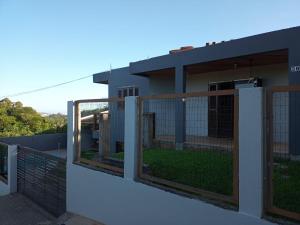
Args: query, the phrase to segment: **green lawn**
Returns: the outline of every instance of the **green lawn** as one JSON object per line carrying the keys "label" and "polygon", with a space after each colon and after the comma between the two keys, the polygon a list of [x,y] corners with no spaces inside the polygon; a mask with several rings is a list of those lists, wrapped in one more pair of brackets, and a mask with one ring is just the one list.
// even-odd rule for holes
{"label": "green lawn", "polygon": [[[153,176],[176,182],[209,191],[231,196],[232,192],[233,175],[232,168],[232,155],[224,153],[209,151],[195,151],[187,150],[179,151],[167,149],[149,149],[144,151],[143,160],[147,173]],[[274,192],[274,205],[280,208],[296,212],[300,212],[300,161],[277,160],[275,159],[273,182]],[[88,159],[93,159],[97,152],[92,150],[82,152],[82,157]],[[124,152],[112,154],[112,157],[119,159],[124,159]]]}
{"label": "green lawn", "polygon": [[[232,155],[228,153],[224,153],[209,151],[195,151],[185,150],[181,151],[162,149],[149,149],[144,151],[144,162],[149,168],[148,174],[157,177],[202,189],[226,195],[231,195],[232,193],[233,174],[232,169]],[[118,153],[113,156],[121,159],[124,157],[122,153]]]}
{"label": "green lawn", "polygon": [[288,210],[294,212],[300,213],[300,161],[281,160],[275,159],[274,162],[275,162],[274,169],[273,180],[274,196],[273,200],[276,207]]}
{"label": "green lawn", "polygon": [[98,150],[86,150],[81,152],[81,157],[88,160],[91,160],[95,158],[98,152]]}

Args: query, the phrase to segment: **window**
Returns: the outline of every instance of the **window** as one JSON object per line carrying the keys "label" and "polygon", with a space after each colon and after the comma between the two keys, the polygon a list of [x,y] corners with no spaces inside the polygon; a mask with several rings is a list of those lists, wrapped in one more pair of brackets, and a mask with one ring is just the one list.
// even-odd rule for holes
{"label": "window", "polygon": [[128,94],[127,95],[128,91],[127,89],[123,89],[123,96],[121,97],[126,97]]}
{"label": "window", "polygon": [[134,92],[133,88],[129,88],[129,96],[133,96],[133,90]]}
{"label": "window", "polygon": [[[118,93],[118,97],[121,98],[125,98],[127,96],[139,96],[139,89],[136,87],[130,86],[128,87],[123,87],[119,88]],[[119,103],[118,107],[124,109],[124,100],[123,102],[119,102]]]}
{"label": "window", "polygon": [[[216,110],[217,101],[217,97],[215,96],[210,96],[209,99],[209,110]],[[217,85],[215,84],[209,84],[209,91],[216,91],[217,89]]]}
{"label": "window", "polygon": [[129,87],[125,87],[119,88],[118,92],[118,96],[119,98],[123,98],[127,96],[138,96],[139,94],[139,89],[137,87],[133,87],[131,86]]}

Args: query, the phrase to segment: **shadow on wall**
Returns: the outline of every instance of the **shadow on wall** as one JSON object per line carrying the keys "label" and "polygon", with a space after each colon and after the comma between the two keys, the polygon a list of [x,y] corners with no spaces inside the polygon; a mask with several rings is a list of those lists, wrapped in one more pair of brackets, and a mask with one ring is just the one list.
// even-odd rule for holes
{"label": "shadow on wall", "polygon": [[0,138],[0,142],[2,142],[11,145],[20,145],[35,149],[42,151],[45,151],[59,149],[66,149],[67,145],[67,134],[65,133],[58,133],[54,134],[44,134],[40,135],[28,136],[10,137]]}

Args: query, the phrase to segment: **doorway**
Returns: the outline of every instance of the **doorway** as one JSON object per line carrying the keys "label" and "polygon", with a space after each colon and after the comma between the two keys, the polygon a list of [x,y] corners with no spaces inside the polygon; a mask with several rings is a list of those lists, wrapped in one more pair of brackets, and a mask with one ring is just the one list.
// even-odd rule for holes
{"label": "doorway", "polygon": [[[212,137],[225,138],[233,138],[233,129],[234,123],[233,125],[234,113],[234,95],[226,95],[224,96],[210,96],[208,100],[208,136]],[[234,81],[226,82],[210,83],[209,86],[209,91],[216,91],[223,90],[234,89]]]}

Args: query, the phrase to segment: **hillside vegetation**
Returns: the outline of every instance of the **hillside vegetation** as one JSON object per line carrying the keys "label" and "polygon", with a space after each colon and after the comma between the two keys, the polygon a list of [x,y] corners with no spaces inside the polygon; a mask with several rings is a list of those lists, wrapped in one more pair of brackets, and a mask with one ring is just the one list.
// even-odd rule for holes
{"label": "hillside vegetation", "polygon": [[31,107],[24,107],[21,102],[13,102],[6,98],[0,101],[0,137],[23,136],[35,135],[36,134],[51,133],[66,132],[66,116],[61,114],[55,114],[44,117]]}

